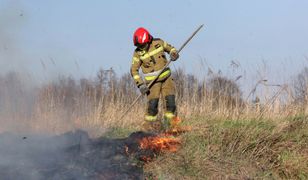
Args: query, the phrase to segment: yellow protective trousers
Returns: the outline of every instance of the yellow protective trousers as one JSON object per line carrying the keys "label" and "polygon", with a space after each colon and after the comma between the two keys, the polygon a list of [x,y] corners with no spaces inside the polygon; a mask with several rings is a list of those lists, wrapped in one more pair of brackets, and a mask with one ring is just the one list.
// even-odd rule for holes
{"label": "yellow protective trousers", "polygon": [[162,81],[155,82],[150,88],[150,92],[147,96],[148,101],[147,104],[147,111],[145,116],[145,120],[148,121],[152,122],[157,120],[158,109],[159,99],[162,94],[164,101],[164,106],[165,112],[164,116],[165,120],[166,118],[170,120],[171,119],[175,116],[176,111],[175,94],[175,84],[171,76],[168,77],[168,78]]}

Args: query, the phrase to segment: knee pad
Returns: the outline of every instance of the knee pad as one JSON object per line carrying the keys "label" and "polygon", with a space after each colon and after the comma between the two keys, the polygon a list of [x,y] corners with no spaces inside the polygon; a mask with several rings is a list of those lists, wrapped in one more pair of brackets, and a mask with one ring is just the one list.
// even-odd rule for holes
{"label": "knee pad", "polygon": [[175,96],[176,95],[167,95],[169,96],[165,96],[166,104],[166,110],[169,112],[175,113],[176,109]]}
{"label": "knee pad", "polygon": [[152,99],[148,101],[148,114],[152,116],[153,116],[157,115],[158,111],[158,105],[159,99]]}

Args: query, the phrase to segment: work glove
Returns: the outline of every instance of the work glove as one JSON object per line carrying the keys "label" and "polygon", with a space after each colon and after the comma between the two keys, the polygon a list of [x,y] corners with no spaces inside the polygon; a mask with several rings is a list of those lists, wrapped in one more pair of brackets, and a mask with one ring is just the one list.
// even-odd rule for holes
{"label": "work glove", "polygon": [[148,87],[144,84],[143,83],[140,87],[139,85],[139,89],[141,93],[141,94],[145,95],[146,94],[150,91]]}
{"label": "work glove", "polygon": [[177,51],[172,51],[170,54],[170,60],[172,61],[176,61],[179,57],[179,55]]}

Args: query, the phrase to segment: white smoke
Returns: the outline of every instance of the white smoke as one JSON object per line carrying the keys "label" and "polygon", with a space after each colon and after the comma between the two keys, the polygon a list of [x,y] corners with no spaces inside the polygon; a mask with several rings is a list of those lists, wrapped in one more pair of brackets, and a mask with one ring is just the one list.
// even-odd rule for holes
{"label": "white smoke", "polygon": [[15,70],[22,70],[25,62],[25,55],[22,50],[19,46],[19,40],[21,35],[22,29],[26,21],[26,17],[20,1],[13,0],[11,1],[2,2],[2,6],[0,8],[0,68],[0,72],[5,72]]}

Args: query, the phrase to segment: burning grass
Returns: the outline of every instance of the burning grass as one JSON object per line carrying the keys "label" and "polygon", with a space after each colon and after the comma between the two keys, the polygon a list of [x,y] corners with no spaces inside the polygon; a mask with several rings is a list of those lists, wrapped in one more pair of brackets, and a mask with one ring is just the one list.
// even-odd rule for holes
{"label": "burning grass", "polygon": [[256,178],[265,179],[308,179],[308,131],[308,117],[298,117],[296,118],[276,120],[236,120],[214,119],[205,119],[197,118],[190,121],[196,129],[188,133],[182,135],[182,146],[174,155],[163,155],[145,166],[145,170],[147,174],[155,174],[157,178],[162,179],[246,179]]}
{"label": "burning grass", "polygon": [[[160,155],[170,152],[175,152],[180,144],[180,140],[169,136],[152,134],[143,132],[133,132],[130,136],[123,138],[108,138],[104,137],[91,139],[85,131],[68,132],[58,136],[46,137],[30,134],[26,136],[8,133],[0,134],[0,153],[1,157],[0,168],[0,175],[2,179],[87,179],[144,179],[143,169],[143,165],[152,161]],[[137,159],[140,163],[135,163]]]}
{"label": "burning grass", "polygon": [[179,149],[178,148],[177,146],[181,144],[180,139],[178,138],[171,137],[167,137],[159,135],[160,136],[150,137],[146,137],[141,139],[140,142],[140,149],[149,149],[154,151],[155,152],[175,152]]}
{"label": "burning grass", "polygon": [[165,134],[156,134],[141,132],[135,132],[130,135],[129,138],[130,139],[125,146],[125,151],[128,156],[131,156],[136,158],[136,159],[145,163],[151,162],[161,154],[172,153],[176,152],[179,148],[181,144],[181,140],[178,138]]}

